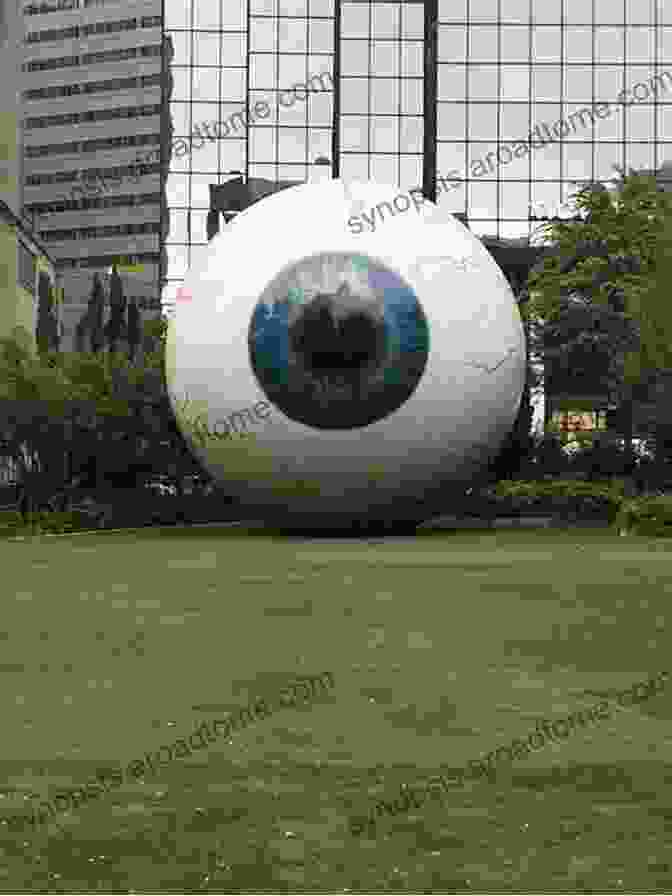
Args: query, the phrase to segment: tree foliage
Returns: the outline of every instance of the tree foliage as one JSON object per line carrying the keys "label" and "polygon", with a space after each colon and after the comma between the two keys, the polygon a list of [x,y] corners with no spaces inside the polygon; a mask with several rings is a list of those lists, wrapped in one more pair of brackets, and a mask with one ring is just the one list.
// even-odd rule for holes
{"label": "tree foliage", "polygon": [[104,316],[105,294],[103,285],[97,272],[93,276],[92,289],[86,310],[77,325],[75,336],[75,351],[84,353],[87,349],[87,343],[91,352],[96,353],[102,349],[104,342]]}
{"label": "tree foliage", "polygon": [[537,354],[547,359],[564,359],[565,367],[578,346],[583,346],[598,380],[623,411],[624,435],[632,453],[634,399],[671,364],[672,320],[664,292],[669,281],[672,216],[672,195],[659,190],[654,178],[631,171],[627,176],[623,171],[614,191],[588,184],[573,197],[578,216],[571,220],[554,220],[541,228],[552,248],[540,268],[528,278],[529,300],[524,307]]}
{"label": "tree foliage", "polygon": [[48,276],[41,271],[38,281],[38,301],[36,331],[36,340],[38,351],[42,352],[57,350],[59,346],[58,322],[55,310],[54,292]]}
{"label": "tree foliage", "polygon": [[177,479],[188,473],[202,473],[176,425],[165,385],[161,346],[155,354],[149,353],[146,364],[136,365],[119,353],[71,353],[51,352],[40,355],[32,355],[26,334],[16,333],[16,339],[0,340],[0,429],[3,456],[14,458],[19,467],[21,479],[36,502],[73,484],[78,475],[99,493],[109,493],[123,487],[133,488],[157,474],[171,474]]}
{"label": "tree foliage", "polygon": [[106,336],[110,353],[117,351],[120,340],[125,339],[127,335],[125,316],[127,302],[124,294],[122,281],[115,264],[110,279],[110,317],[106,327]]}

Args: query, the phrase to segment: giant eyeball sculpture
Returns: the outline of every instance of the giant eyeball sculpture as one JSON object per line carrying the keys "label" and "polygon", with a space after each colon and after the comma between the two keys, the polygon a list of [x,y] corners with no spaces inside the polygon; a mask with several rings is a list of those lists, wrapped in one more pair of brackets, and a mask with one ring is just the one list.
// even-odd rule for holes
{"label": "giant eyeball sculpture", "polygon": [[525,376],[525,336],[515,299],[503,273],[479,240],[458,219],[417,195],[403,196],[391,185],[334,181],[287,188],[245,209],[206,247],[186,275],[168,335],[167,380],[177,422],[201,463],[228,493],[241,503],[245,517],[289,529],[352,530],[413,525],[451,510],[451,497],[463,493],[498,451],[518,412]]}

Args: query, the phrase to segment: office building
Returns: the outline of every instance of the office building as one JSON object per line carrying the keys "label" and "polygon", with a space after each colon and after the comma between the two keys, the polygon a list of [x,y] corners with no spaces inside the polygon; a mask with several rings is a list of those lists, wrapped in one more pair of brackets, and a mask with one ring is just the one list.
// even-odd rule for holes
{"label": "office building", "polygon": [[95,271],[106,281],[114,263],[119,264],[127,300],[135,299],[144,317],[156,316],[160,301],[160,254],[161,198],[160,154],[162,95],[162,37],[160,0],[38,0],[23,6],[22,96],[24,123],[24,206],[62,274],[64,339],[62,349],[73,350],[76,324],[85,312]]}
{"label": "office building", "polygon": [[[437,202],[466,216],[474,233],[504,238],[529,237],[536,225],[530,218],[554,215],[578,182],[612,179],[615,165],[657,169],[668,156],[672,133],[672,4],[656,0],[386,0],[231,0],[222,6],[187,0],[166,0],[166,28],[174,44],[172,115],[175,139],[191,141],[191,152],[172,158],[168,183],[170,213],[168,302],[172,301],[191,259],[192,247],[206,243],[211,184],[222,185],[234,172],[275,181],[309,180],[318,156],[331,160],[327,175],[388,180],[404,189],[427,184],[426,164],[433,161]],[[326,70],[334,75],[333,88],[288,105],[293,89]],[[197,139],[193,131],[203,123],[228,121],[238,113],[240,126],[210,140]],[[260,101],[269,103],[271,114],[255,119],[251,112]]]}
{"label": "office building", "polygon": [[29,344],[34,349],[38,299],[38,285],[40,274],[46,275],[56,297],[58,287],[53,259],[21,214],[23,205],[22,154],[23,139],[20,94],[20,79],[22,28],[21,12],[15,0],[0,0],[0,338],[15,335],[15,327],[21,327],[29,337]]}

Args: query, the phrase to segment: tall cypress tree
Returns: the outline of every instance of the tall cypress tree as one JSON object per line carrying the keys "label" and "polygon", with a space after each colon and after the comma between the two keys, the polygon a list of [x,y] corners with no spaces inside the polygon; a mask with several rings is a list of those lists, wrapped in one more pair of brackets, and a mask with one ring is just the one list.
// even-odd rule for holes
{"label": "tall cypress tree", "polygon": [[119,340],[126,338],[127,329],[125,319],[126,303],[126,299],[123,292],[123,285],[115,263],[113,267],[110,283],[110,317],[107,327],[107,336],[110,353],[117,351]]}
{"label": "tall cypress tree", "polygon": [[96,353],[102,349],[104,342],[104,334],[103,329],[105,297],[104,288],[98,273],[96,272],[93,279],[93,285],[91,295],[88,303],[87,316],[88,328],[90,335],[91,352]]}
{"label": "tall cypress tree", "polygon": [[136,303],[135,298],[132,298],[128,306],[127,338],[129,345],[129,360],[133,361],[142,338],[141,325],[141,319],[139,310]]}
{"label": "tall cypress tree", "polygon": [[48,276],[43,272],[39,274],[38,287],[38,303],[36,329],[36,340],[38,351],[41,354],[58,349],[58,323],[54,308],[54,296]]}

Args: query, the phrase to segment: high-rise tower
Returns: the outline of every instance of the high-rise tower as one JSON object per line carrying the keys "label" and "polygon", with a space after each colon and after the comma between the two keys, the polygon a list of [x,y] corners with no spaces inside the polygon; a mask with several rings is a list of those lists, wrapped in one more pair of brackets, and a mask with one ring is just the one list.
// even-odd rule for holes
{"label": "high-rise tower", "polygon": [[160,0],[37,0],[24,6],[23,84],[25,208],[57,263],[63,279],[65,337],[62,348],[73,350],[75,327],[86,308],[95,271],[106,279],[113,263],[120,263],[126,299],[136,298],[138,306],[153,317],[161,299],[159,279],[161,202],[160,158],[162,86],[162,29]]}

